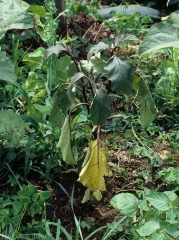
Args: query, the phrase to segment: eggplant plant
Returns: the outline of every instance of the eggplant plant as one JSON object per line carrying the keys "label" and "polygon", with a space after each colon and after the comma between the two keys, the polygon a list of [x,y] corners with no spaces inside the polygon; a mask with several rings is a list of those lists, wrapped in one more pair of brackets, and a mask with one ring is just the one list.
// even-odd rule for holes
{"label": "eggplant plant", "polygon": [[63,118],[64,115],[65,117],[64,123],[61,129],[61,133],[57,147],[61,150],[64,161],[69,164],[76,164],[78,160],[78,153],[75,138],[75,126],[74,122],[76,117],[75,113],[75,109],[79,109],[78,113],[86,111],[86,119],[79,123],[91,124],[91,129],[96,129],[96,137],[89,144],[88,150],[79,175],[79,181],[88,188],[84,197],[83,202],[89,199],[91,190],[98,200],[102,198],[101,191],[105,191],[105,183],[104,176],[109,176],[110,172],[107,163],[107,147],[100,137],[100,131],[103,126],[111,115],[111,111],[110,106],[111,102],[110,95],[113,91],[118,95],[131,95],[135,92],[141,118],[141,127],[146,128],[151,121],[155,118],[157,112],[149,90],[144,80],[137,76],[134,78],[136,67],[128,61],[123,58],[118,57],[114,55],[107,60],[104,60],[104,52],[122,42],[128,40],[133,40],[135,36],[127,35],[121,35],[113,45],[101,42],[91,47],[87,56],[87,60],[82,60],[78,62],[69,50],[57,45],[49,48],[46,51],[44,61],[47,61],[49,57],[62,51],[70,56],[71,60],[66,69],[66,73],[68,77],[67,81],[58,85],[54,91],[52,97],[52,108],[50,116],[52,121],[57,122],[58,118]]}
{"label": "eggplant plant", "polygon": [[[110,94],[115,92],[118,95],[135,95],[139,110],[142,128],[146,128],[155,117],[157,112],[149,90],[144,80],[135,73],[136,68],[130,61],[112,54],[111,58],[106,56],[104,51],[111,51],[122,42],[136,40],[136,38],[128,34],[119,36],[113,44],[109,42],[105,43],[101,41],[97,44],[91,47],[87,56],[87,60],[78,61],[75,56],[72,48],[70,48],[66,42],[62,40],[57,41],[56,30],[58,26],[58,21],[52,18],[54,12],[50,5],[50,1],[46,1],[47,14],[43,11],[45,15],[45,22],[41,22],[40,14],[38,18],[37,8],[33,9],[31,6],[31,12],[35,11],[36,21],[36,32],[46,44],[47,47],[40,47],[33,52],[25,54],[23,58],[25,66],[22,70],[28,75],[21,86],[17,81],[17,76],[12,61],[6,58],[5,52],[0,52],[1,59],[0,70],[2,74],[0,79],[15,85],[21,91],[27,102],[26,115],[30,115],[31,123],[37,122],[37,130],[41,131],[38,126],[47,125],[55,126],[61,129],[61,132],[57,146],[60,150],[62,154],[64,162],[73,165],[77,164],[79,155],[76,141],[78,133],[78,127],[81,125],[87,125],[91,127],[91,132],[94,132],[88,147],[85,159],[81,168],[79,175],[79,180],[87,189],[83,202],[89,199],[91,190],[98,200],[102,198],[101,191],[105,191],[105,182],[104,177],[110,175],[109,168],[107,162],[107,146],[101,139],[100,133],[103,126],[111,115],[111,106]],[[0,131],[3,132],[7,129],[5,123]],[[6,112],[6,115],[2,114],[0,120],[9,115]],[[28,94],[33,97],[29,99]],[[17,139],[16,134],[13,139]],[[9,66],[8,69],[3,66]],[[14,118],[17,124],[18,120]],[[26,11],[27,8],[22,10]]]}

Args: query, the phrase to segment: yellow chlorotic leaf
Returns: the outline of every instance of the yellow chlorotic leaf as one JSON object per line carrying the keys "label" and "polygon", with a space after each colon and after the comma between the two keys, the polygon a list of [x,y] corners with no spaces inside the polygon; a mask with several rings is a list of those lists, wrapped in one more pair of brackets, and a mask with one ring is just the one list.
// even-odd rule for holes
{"label": "yellow chlorotic leaf", "polygon": [[90,142],[87,154],[83,164],[81,172],[80,172],[78,181],[82,183],[85,186],[89,188],[94,192],[98,190],[102,191],[106,190],[104,176],[109,176],[110,174],[109,168],[107,162],[107,149],[105,143],[99,140],[95,140],[95,141]]}

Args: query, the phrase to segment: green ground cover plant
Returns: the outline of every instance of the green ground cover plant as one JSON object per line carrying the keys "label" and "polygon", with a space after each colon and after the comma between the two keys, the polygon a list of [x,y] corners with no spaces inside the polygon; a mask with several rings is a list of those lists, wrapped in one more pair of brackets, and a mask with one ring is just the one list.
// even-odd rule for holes
{"label": "green ground cover plant", "polygon": [[[138,143],[140,154],[148,158],[151,169],[159,165],[158,156],[149,145],[148,135],[160,136],[160,129],[154,127],[152,121],[157,122],[157,109],[163,116],[169,112],[174,113],[171,117],[177,130],[178,125],[177,108],[179,104],[178,53],[179,44],[178,33],[178,11],[172,13],[168,20],[153,24],[149,30],[151,19],[147,16],[141,19],[137,12],[129,17],[122,15],[114,15],[112,23],[106,19],[104,23],[114,36],[108,39],[103,39],[96,44],[87,46],[88,51],[86,59],[79,60],[77,55],[84,40],[80,43],[78,37],[62,37],[57,34],[59,19],[55,15],[56,11],[54,2],[50,0],[44,0],[44,6],[30,5],[21,0],[10,1],[0,1],[1,16],[0,21],[1,28],[0,33],[1,48],[0,53],[0,90],[1,94],[0,111],[0,168],[1,176],[9,176],[9,183],[19,189],[12,195],[5,192],[1,194],[0,214],[1,232],[0,236],[9,239],[16,238],[17,234],[33,233],[40,237],[45,234],[45,239],[60,239],[60,234],[65,235],[69,239],[73,239],[72,234],[67,232],[60,223],[50,222],[46,219],[45,210],[47,200],[52,193],[48,190],[39,191],[36,186],[27,184],[30,171],[39,172],[44,179],[54,181],[52,175],[70,167],[77,168],[79,175],[79,181],[87,188],[82,200],[83,204],[91,199],[91,193],[99,202],[102,198],[102,192],[106,190],[105,177],[112,175],[107,161],[108,155],[107,142],[102,139],[101,135],[107,128],[116,130],[116,120],[128,139],[132,136]],[[162,239],[178,238],[178,198],[177,194],[178,186],[174,191],[159,193],[155,190],[145,189],[137,193],[139,198],[129,193],[123,193],[116,196],[111,200],[111,204],[124,215],[121,219],[96,230],[84,238],[81,229],[81,220],[77,219],[74,212],[73,193],[70,197],[62,185],[58,183],[70,200],[76,226],[76,239],[89,239],[102,229],[108,228],[102,239],[110,239],[117,231],[123,240],[128,234],[130,239],[154,239],[162,235]],[[139,37],[144,37],[135,56],[128,59],[114,54],[114,48],[124,48],[129,44],[139,44]],[[117,99],[121,99],[129,106],[131,101],[135,101],[135,117],[122,112],[114,112],[111,105]],[[161,63],[162,70],[156,73],[156,68],[151,79],[146,79],[148,69],[155,67],[152,58],[157,55],[162,58],[165,54],[165,60]],[[172,181],[177,186],[177,180],[170,177],[179,174],[170,168],[160,171],[158,176],[164,181]],[[30,39],[38,40],[40,46],[34,49],[33,45],[23,49],[23,41]],[[69,21],[78,5],[72,0],[66,10]],[[21,225],[24,215],[32,217],[31,222],[25,227]],[[123,204],[126,200],[133,203],[132,210],[127,208],[125,213]],[[34,217],[41,210],[42,220],[40,224]],[[178,143],[178,131],[174,132],[175,150]],[[88,14],[90,10],[89,6],[77,10],[84,11]],[[15,174],[17,162],[19,165],[19,174]],[[138,136],[138,132],[145,134],[143,139]],[[13,48],[7,46],[5,39],[9,41]],[[55,226],[55,233],[51,232],[51,226]],[[135,21],[135,26],[130,25],[131,21]],[[98,17],[93,8],[93,16]],[[166,111],[161,110],[164,103]],[[151,170],[152,179],[156,177]],[[123,168],[122,174],[127,177]],[[155,76],[160,77],[157,82]],[[170,123],[170,129],[174,126]],[[167,223],[163,222],[167,217]],[[168,229],[172,225],[172,230]]]}

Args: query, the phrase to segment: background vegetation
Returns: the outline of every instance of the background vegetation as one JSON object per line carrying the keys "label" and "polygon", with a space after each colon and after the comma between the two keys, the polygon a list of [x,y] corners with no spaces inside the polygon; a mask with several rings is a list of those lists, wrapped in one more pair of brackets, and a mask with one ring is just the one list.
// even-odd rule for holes
{"label": "background vegetation", "polygon": [[[140,1],[147,8],[128,14],[112,11],[110,19],[104,19],[98,10],[103,6],[103,2],[94,1],[66,1],[65,10],[52,0],[37,1],[4,0],[0,2],[0,159],[0,239],[38,238],[43,239],[139,239],[179,239],[179,189],[178,145],[179,139],[179,38],[178,33],[179,21],[178,0],[162,3],[162,9],[159,1]],[[75,209],[99,203],[109,191],[113,194],[107,203],[106,209],[115,209],[115,217],[109,217],[108,222],[97,227],[94,221],[77,217]],[[55,201],[62,202],[63,197],[56,200],[55,190],[58,186],[68,200],[74,227],[70,229],[64,224],[64,216],[59,216],[54,208],[50,217],[49,208],[55,206]],[[77,204],[75,195],[81,192],[80,187],[74,188],[74,180],[70,181],[73,171],[78,177],[77,181],[82,188],[82,193],[79,197],[81,202]],[[114,192],[117,182],[129,179],[130,188]],[[129,178],[130,168],[128,162],[133,158],[140,163]],[[164,16],[155,23],[158,12],[154,9],[148,10],[151,6],[165,10]],[[129,4],[128,8],[134,1],[113,1],[113,4]],[[107,182],[113,179],[113,187],[109,190]],[[64,173],[69,177],[59,181],[59,179]],[[121,163],[126,153],[128,157],[127,162]],[[66,190],[70,185],[71,193]],[[98,27],[94,33],[93,26]],[[147,15],[142,11],[148,11]],[[170,15],[166,14],[170,10]]]}

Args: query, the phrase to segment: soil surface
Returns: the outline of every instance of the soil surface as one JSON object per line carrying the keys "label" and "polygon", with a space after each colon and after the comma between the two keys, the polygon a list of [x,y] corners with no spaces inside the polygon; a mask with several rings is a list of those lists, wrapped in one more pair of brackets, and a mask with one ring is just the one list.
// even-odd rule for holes
{"label": "soil surface", "polygon": [[[102,194],[103,195],[102,200],[98,201],[92,197],[91,200],[85,203],[81,203],[86,189],[82,184],[77,181],[78,175],[76,169],[69,169],[57,175],[53,179],[64,187],[66,191],[73,199],[73,201],[74,213],[72,209],[70,199],[62,189],[60,186],[53,182],[44,183],[43,181],[34,181],[34,176],[30,183],[37,185],[43,190],[50,189],[52,193],[48,202],[50,206],[47,206],[47,218],[50,220],[60,219],[62,226],[65,227],[68,232],[72,232],[75,236],[76,227],[74,219],[74,214],[77,218],[78,220],[87,222],[89,226],[82,229],[83,237],[87,237],[91,232],[100,227],[111,223],[116,218],[121,218],[120,213],[110,205],[110,200],[117,194],[124,192],[135,194],[137,190],[142,190],[145,188],[155,189],[163,182],[159,179],[155,180],[157,171],[171,166],[166,159],[171,155],[170,151],[166,150],[166,146],[158,145],[157,147],[157,151],[160,157],[161,166],[153,169],[152,174],[147,159],[140,156],[135,156],[130,154],[126,151],[118,151],[115,149],[110,149],[109,152],[108,164],[112,172],[112,177],[105,177],[106,189]],[[101,230],[90,239],[96,240],[100,240],[104,234],[105,230]],[[168,185],[163,185],[159,191],[169,190]],[[177,166],[178,158],[175,158],[174,166]],[[109,239],[118,239],[116,234]],[[142,183],[140,186],[139,182],[139,178]]]}

